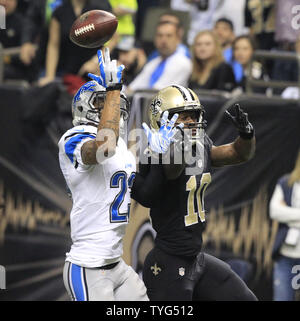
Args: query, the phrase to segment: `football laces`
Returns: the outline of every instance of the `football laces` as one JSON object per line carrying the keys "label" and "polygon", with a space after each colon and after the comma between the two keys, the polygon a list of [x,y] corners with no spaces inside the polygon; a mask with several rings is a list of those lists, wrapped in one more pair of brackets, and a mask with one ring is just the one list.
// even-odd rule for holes
{"label": "football laces", "polygon": [[95,27],[93,23],[82,27],[75,30],[75,35],[78,36],[79,36],[85,33],[95,30]]}

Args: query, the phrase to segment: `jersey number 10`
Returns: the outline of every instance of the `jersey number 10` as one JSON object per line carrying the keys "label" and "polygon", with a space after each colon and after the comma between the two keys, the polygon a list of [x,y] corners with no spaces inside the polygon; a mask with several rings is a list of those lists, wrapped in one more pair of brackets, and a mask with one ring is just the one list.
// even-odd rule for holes
{"label": "jersey number 10", "polygon": [[119,171],[114,174],[111,179],[110,183],[110,187],[113,188],[120,188],[120,192],[117,194],[110,207],[110,222],[112,223],[116,223],[127,222],[128,220],[130,208],[130,204],[128,204],[128,209],[126,213],[120,213],[119,211],[121,206],[123,202],[127,191],[127,186],[131,189],[134,181],[135,175],[134,171],[130,176],[127,183],[127,173],[124,171]]}
{"label": "jersey number 10", "polygon": [[[185,217],[185,226],[189,226],[198,223],[199,219],[197,218],[199,217],[201,222],[205,221],[204,198],[204,194],[207,187],[211,181],[211,177],[210,173],[203,173],[201,179],[200,185],[197,189],[197,183],[195,175],[190,177],[186,184],[186,191],[189,191],[187,202],[187,210],[188,214]],[[198,213],[195,207],[195,198],[196,196],[197,203]]]}

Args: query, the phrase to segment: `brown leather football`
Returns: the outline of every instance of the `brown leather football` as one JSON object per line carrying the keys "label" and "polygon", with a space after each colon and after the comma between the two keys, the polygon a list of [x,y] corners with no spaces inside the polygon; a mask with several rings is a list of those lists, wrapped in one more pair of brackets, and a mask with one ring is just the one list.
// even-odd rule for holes
{"label": "brown leather football", "polygon": [[83,14],[76,19],[71,28],[69,36],[71,41],[79,46],[87,48],[95,48],[103,46],[107,41],[111,39],[116,30],[118,25],[118,21],[116,17],[111,13],[106,11],[100,10],[92,10]]}

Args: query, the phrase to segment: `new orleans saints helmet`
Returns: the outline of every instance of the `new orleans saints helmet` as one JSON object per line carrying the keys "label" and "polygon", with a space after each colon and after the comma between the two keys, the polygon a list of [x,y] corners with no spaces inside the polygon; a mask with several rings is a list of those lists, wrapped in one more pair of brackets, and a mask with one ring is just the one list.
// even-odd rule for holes
{"label": "new orleans saints helmet", "polygon": [[[86,124],[93,124],[97,126],[100,120],[101,110],[104,106],[104,102],[106,94],[106,89],[98,83],[93,80],[84,84],[77,92],[74,96],[72,103],[72,107],[73,125],[76,126]],[[129,115],[129,103],[125,95],[121,93],[120,109],[121,113],[120,122],[120,131],[125,132],[127,129],[127,122]]]}
{"label": "new orleans saints helmet", "polygon": [[[197,122],[189,123],[187,127],[190,129],[196,129],[199,131],[205,128],[206,122],[203,120],[204,108],[201,104],[197,95],[191,89],[178,85],[172,85],[159,91],[156,96],[152,99],[149,110],[149,114],[150,124],[153,129],[159,129],[160,125],[160,120],[164,111],[169,111],[169,119],[173,114],[178,113],[185,111],[195,111],[197,114]],[[198,133],[192,136],[197,139]]]}

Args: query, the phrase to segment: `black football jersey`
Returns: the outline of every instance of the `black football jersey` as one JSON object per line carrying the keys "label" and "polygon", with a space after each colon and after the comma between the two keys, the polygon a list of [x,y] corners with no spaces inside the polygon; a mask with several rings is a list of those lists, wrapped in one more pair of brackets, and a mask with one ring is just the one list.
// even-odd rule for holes
{"label": "black football jersey", "polygon": [[[210,150],[213,143],[206,134],[204,141],[204,152],[201,157],[197,158],[195,163],[186,167],[177,179],[170,180],[163,176],[163,183],[157,184],[156,196],[150,204],[150,214],[153,227],[157,233],[155,244],[164,251],[170,254],[185,256],[195,256],[200,252],[202,244],[202,233],[205,226],[204,194],[211,180],[210,167],[211,169]],[[188,168],[195,168],[196,165],[199,169],[194,175],[188,172]],[[158,171],[158,167],[164,165],[150,165],[153,171]],[[154,180],[152,184],[156,184]]]}

